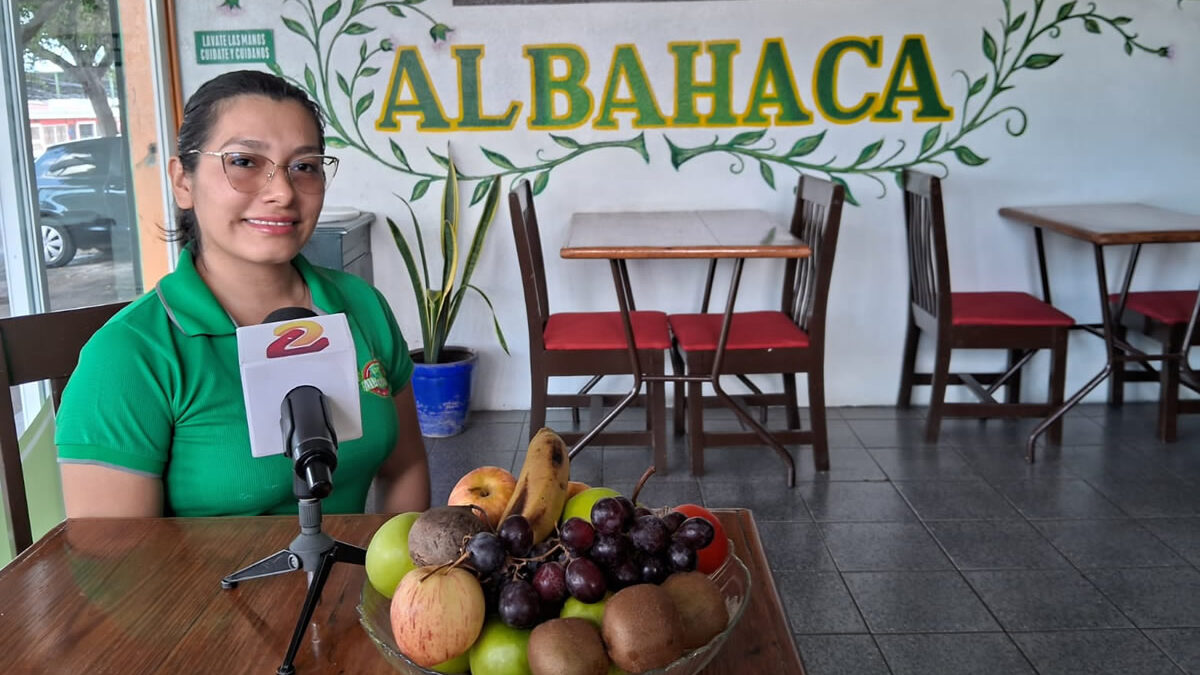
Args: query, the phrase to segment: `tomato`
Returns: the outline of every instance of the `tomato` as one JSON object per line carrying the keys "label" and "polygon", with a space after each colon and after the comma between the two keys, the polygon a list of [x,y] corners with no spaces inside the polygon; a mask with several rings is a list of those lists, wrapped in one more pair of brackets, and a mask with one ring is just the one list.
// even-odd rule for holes
{"label": "tomato", "polygon": [[725,561],[729,554],[729,540],[720,521],[715,514],[701,506],[693,504],[683,504],[672,509],[690,517],[700,517],[706,519],[714,526],[714,540],[706,547],[697,552],[697,570],[706,574],[710,574],[719,568]]}

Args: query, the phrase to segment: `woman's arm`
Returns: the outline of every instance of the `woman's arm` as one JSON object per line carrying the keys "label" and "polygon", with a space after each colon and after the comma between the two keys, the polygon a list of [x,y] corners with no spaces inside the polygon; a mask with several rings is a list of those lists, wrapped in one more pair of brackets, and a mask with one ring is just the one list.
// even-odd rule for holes
{"label": "woman's arm", "polygon": [[60,468],[66,516],[70,518],[89,517],[158,517],[163,515],[163,492],[161,479],[93,464],[75,463],[62,463]]}
{"label": "woman's arm", "polygon": [[411,385],[406,385],[404,389],[393,398],[398,420],[397,444],[378,471],[375,484],[376,504],[380,512],[395,513],[427,510],[430,505],[430,482],[428,462],[418,422],[415,401]]}

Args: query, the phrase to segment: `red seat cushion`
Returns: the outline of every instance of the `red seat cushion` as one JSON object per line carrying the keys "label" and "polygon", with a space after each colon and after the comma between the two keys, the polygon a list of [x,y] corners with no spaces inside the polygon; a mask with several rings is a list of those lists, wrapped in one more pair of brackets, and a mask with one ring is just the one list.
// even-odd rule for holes
{"label": "red seat cushion", "polygon": [[[574,313],[553,313],[548,320],[543,334],[546,350],[604,350],[627,349],[627,342],[621,312],[596,312]],[[662,350],[669,349],[671,344],[667,324],[666,314],[658,311],[635,311],[630,315],[637,349]]]}
{"label": "red seat cushion", "polygon": [[[1197,299],[1197,291],[1159,291],[1131,292],[1127,295],[1126,311],[1132,311],[1165,324],[1183,324],[1189,322]],[[1115,304],[1119,299],[1119,294],[1111,294],[1108,299]]]}
{"label": "red seat cushion", "polygon": [[[730,350],[800,348],[807,348],[810,343],[809,336],[786,315],[778,311],[736,312],[733,317],[726,348]],[[671,329],[683,351],[715,351],[720,334],[724,314],[671,314],[668,319]]]}
{"label": "red seat cushion", "polygon": [[1073,318],[1050,305],[1026,293],[1018,292],[957,292],[951,294],[952,314],[952,324],[958,326],[988,325],[1001,326],[1072,326],[1075,322]]}

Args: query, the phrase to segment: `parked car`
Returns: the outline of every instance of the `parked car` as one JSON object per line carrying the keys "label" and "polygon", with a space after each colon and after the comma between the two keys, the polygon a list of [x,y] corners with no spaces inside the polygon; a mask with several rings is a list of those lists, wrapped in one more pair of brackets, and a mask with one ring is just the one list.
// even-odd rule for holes
{"label": "parked car", "polygon": [[127,193],[129,165],[122,136],[111,136],[72,141],[49,147],[34,163],[38,193],[44,260],[47,267],[61,267],[73,259],[78,249],[93,248],[111,252],[113,226],[129,227],[131,212]]}

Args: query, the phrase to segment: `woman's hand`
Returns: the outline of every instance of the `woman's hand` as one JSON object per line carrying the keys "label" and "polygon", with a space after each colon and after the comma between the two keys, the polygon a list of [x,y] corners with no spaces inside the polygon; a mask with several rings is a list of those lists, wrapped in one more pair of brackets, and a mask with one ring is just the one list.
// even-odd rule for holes
{"label": "woman's hand", "polygon": [[397,444],[378,471],[375,488],[377,510],[386,513],[397,513],[427,510],[430,505],[430,481],[428,463],[423,440],[420,431],[412,388],[410,384],[394,397],[398,423]]}
{"label": "woman's hand", "polygon": [[76,463],[62,463],[60,468],[66,515],[69,518],[98,517],[158,517],[163,515],[163,491],[161,479],[99,465]]}

